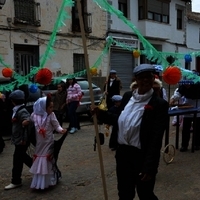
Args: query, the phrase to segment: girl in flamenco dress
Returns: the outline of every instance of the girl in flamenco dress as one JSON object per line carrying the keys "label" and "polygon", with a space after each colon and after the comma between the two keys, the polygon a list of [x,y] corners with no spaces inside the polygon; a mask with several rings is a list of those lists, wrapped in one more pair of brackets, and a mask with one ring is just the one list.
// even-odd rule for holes
{"label": "girl in flamenco dress", "polygon": [[[33,163],[30,172],[34,175],[31,184],[31,188],[36,189],[43,189],[56,185],[61,175],[56,163],[58,156],[58,151],[55,149],[60,149],[60,148],[68,132],[60,126],[54,113],[53,112],[53,103],[50,96],[40,98],[34,103],[33,112],[31,115],[31,119],[34,123],[35,127],[36,140],[35,153],[33,157]],[[62,134],[62,141],[59,148],[56,147],[56,141],[54,141],[54,136],[53,131],[55,130]]]}

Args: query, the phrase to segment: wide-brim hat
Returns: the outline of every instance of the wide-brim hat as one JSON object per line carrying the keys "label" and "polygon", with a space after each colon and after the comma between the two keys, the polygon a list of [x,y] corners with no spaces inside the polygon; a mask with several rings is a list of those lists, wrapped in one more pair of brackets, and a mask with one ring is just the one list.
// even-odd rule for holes
{"label": "wide-brim hat", "polygon": [[140,64],[140,65],[135,67],[133,71],[134,76],[136,76],[144,72],[150,72],[155,73],[155,67],[153,65],[149,64]]}

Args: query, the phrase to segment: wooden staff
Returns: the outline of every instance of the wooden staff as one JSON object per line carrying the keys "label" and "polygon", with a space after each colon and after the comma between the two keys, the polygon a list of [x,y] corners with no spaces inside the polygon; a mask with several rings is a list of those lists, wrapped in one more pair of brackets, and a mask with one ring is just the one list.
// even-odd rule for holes
{"label": "wooden staff", "polygon": [[[84,51],[84,55],[86,68],[89,85],[89,87],[91,99],[92,106],[95,106],[94,99],[93,91],[92,88],[92,84],[90,72],[88,56],[86,41],[85,30],[83,21],[81,4],[80,0],[77,0],[78,15],[79,17],[80,26],[82,38],[83,47]],[[106,186],[106,182],[105,178],[103,162],[102,153],[100,144],[99,135],[98,127],[96,115],[94,115],[93,118],[95,130],[97,143],[98,152],[100,164],[100,167],[102,180],[104,192],[104,196],[105,200],[108,200],[107,190]]]}
{"label": "wooden staff", "polygon": [[[110,63],[111,63],[110,59],[112,58],[110,58],[111,52],[111,47],[109,47],[108,57],[109,61],[107,73],[106,83],[105,88],[105,92],[107,92],[109,77],[110,79],[110,71],[111,67]],[[104,96],[106,102],[107,99],[107,94]]]}

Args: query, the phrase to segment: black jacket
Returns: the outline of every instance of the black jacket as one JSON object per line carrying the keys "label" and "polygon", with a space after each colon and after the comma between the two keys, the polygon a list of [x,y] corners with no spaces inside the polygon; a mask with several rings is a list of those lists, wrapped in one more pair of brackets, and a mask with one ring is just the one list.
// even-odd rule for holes
{"label": "black jacket", "polygon": [[[121,80],[117,77],[113,82],[111,86],[110,85],[110,79],[108,80],[107,87],[107,92],[108,92],[106,100],[107,106],[109,108],[114,105],[114,104],[111,99],[113,95],[120,95],[120,90],[122,89]],[[106,84],[104,87],[104,91],[106,91]]]}
{"label": "black jacket", "polygon": [[[160,156],[160,152],[162,145],[162,141],[164,133],[165,130],[168,124],[168,102],[160,98],[154,93],[148,104],[149,105],[149,109],[145,109],[142,119],[141,124],[140,135],[141,149],[143,157],[143,166],[142,173],[156,174],[159,163]],[[98,119],[104,123],[113,125],[113,130],[114,128],[117,133],[118,131],[118,118],[119,116],[113,114],[105,111],[100,111],[99,115],[97,115]],[[121,106],[121,110],[123,110],[125,106],[128,102],[132,95],[132,92],[129,92],[122,100]]]}

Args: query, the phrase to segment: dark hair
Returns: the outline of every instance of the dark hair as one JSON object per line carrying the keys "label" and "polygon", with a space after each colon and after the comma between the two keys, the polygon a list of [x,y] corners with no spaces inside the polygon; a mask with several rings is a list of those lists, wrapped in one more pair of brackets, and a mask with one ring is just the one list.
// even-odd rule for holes
{"label": "dark hair", "polygon": [[52,101],[51,94],[47,94],[46,103],[46,109],[49,107]]}
{"label": "dark hair", "polygon": [[72,88],[76,82],[77,83],[76,79],[74,78],[70,79],[66,79],[66,88],[69,88],[70,84],[69,85],[69,80],[72,80]]}
{"label": "dark hair", "polygon": [[56,84],[61,86],[63,91],[67,90],[66,89],[66,84],[63,82],[59,82],[61,83]]}

